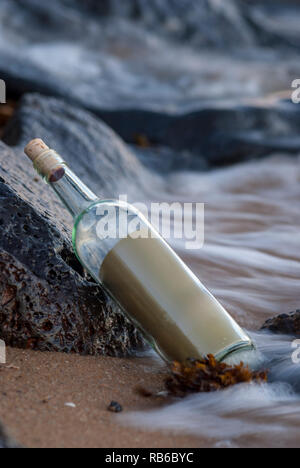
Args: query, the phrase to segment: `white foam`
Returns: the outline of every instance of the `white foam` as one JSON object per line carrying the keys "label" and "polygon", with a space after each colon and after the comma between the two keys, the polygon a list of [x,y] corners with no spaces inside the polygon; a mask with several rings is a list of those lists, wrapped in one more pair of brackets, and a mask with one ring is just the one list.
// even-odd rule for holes
{"label": "white foam", "polygon": [[[294,158],[274,156],[260,161],[255,161],[207,173],[181,172],[170,175],[165,185],[165,192],[154,195],[166,200],[205,202],[205,247],[198,251],[186,251],[183,244],[177,241],[174,246],[203,282],[225,306],[241,325],[251,330],[258,330],[267,318],[299,308],[300,272],[300,214],[299,210],[300,188],[300,171],[299,158]],[[152,430],[164,430],[199,436],[211,446],[254,446],[297,446],[297,434],[300,421],[300,398],[296,392],[300,391],[300,366],[293,364],[291,343],[294,338],[261,333],[251,333],[257,347],[257,354],[248,353],[270,370],[270,383],[266,385],[240,385],[218,393],[194,395],[153,411],[133,413],[121,416],[120,422]],[[238,354],[234,359],[241,360]]]}

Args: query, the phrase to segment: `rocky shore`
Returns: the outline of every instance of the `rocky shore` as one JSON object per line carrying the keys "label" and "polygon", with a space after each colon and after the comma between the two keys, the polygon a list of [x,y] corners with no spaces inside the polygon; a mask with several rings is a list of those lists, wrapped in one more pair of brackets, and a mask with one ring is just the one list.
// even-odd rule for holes
{"label": "rocky shore", "polygon": [[[300,110],[290,99],[292,80],[300,77],[298,25],[294,18],[299,10],[299,1],[226,0],[226,5],[212,0],[133,0],[78,1],[58,0],[42,4],[36,0],[2,0],[0,15],[0,78],[6,81],[10,101],[0,117],[0,336],[9,346],[44,351],[60,351],[84,355],[129,356],[133,351],[146,349],[140,334],[102,290],[85,272],[73,253],[71,239],[72,220],[48,188],[41,183],[23,154],[23,146],[34,137],[40,137],[62,154],[75,171],[99,196],[114,197],[122,193],[147,198],[158,182],[157,175],[167,175],[179,169],[206,170],[276,154],[298,155],[300,146],[299,128]],[[264,326],[272,331],[298,331],[299,310],[295,316],[284,316],[270,321]],[[0,430],[0,447],[13,444]]]}
{"label": "rocky shore", "polygon": [[[1,273],[0,290],[2,299],[1,316],[1,337],[10,345],[43,350],[74,352],[89,354],[125,355],[133,349],[142,347],[142,340],[139,335],[105,294],[86,274],[74,255],[70,241],[72,220],[53,194],[41,182],[23,155],[22,149],[32,133],[46,137],[59,150],[63,150],[63,141],[66,137],[72,142],[64,155],[78,170],[79,174],[96,190],[102,189],[111,196],[116,186],[116,180],[121,184],[121,178],[114,179],[113,168],[123,174],[127,181],[138,172],[138,164],[123,147],[117,136],[103,124],[84,112],[53,99],[29,95],[23,99],[14,119],[10,124],[12,132],[18,127],[22,136],[15,148],[11,148],[0,142],[1,165],[0,170],[0,187],[2,203],[0,207],[0,251]],[[64,132],[59,131],[64,125]]]}
{"label": "rocky shore", "polygon": [[[258,20],[261,14],[268,15],[272,13],[259,2],[230,1],[225,9],[219,9],[210,1],[186,2],[185,8],[178,1],[157,2],[151,7],[142,0],[131,2],[106,1],[98,7],[98,2],[88,1],[80,3],[58,0],[44,6],[33,0],[21,2],[4,0],[1,15],[0,77],[6,79],[9,94],[22,95],[14,115],[6,127],[0,147],[1,206],[0,211],[1,308],[0,313],[1,333],[7,344],[43,350],[61,350],[92,354],[123,355],[142,345],[141,337],[85,273],[72,252],[70,241],[71,220],[52,193],[36,180],[33,170],[23,156],[23,147],[32,137],[39,136],[61,152],[80,177],[99,195],[113,197],[120,193],[145,193],[156,173],[181,168],[207,168],[279,152],[297,153],[300,146],[298,132],[300,113],[295,105],[279,98],[257,101],[267,93],[288,86],[297,69],[292,29],[282,27],[277,35],[276,48],[268,49],[272,34],[267,22],[264,30]],[[274,22],[281,9],[290,14],[295,7],[294,2],[278,2]],[[224,60],[232,65],[230,75],[226,75]],[[223,35],[231,52],[231,59],[224,48]],[[244,55],[234,47],[237,38]],[[278,74],[279,57],[284,65]],[[266,69],[272,74],[272,87]],[[122,140],[103,120],[121,135]],[[248,62],[252,53],[253,68]],[[174,21],[173,30],[167,19]],[[175,45],[179,38],[183,46]],[[29,90],[40,94],[26,94]],[[198,31],[198,22],[204,26]],[[155,21],[155,34],[151,29]]]}

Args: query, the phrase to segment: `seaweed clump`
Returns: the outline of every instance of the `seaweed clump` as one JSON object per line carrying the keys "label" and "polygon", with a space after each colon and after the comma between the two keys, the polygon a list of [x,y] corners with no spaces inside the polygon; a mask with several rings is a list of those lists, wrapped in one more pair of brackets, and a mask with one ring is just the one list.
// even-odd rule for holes
{"label": "seaweed clump", "polygon": [[184,397],[191,393],[214,392],[224,389],[237,384],[254,382],[259,383],[267,382],[267,371],[254,372],[242,362],[238,365],[234,366],[230,366],[225,363],[218,362],[213,355],[209,355],[201,360],[189,360],[186,365],[178,362],[174,362],[171,369],[172,375],[166,381],[166,385],[169,395],[180,397]]}

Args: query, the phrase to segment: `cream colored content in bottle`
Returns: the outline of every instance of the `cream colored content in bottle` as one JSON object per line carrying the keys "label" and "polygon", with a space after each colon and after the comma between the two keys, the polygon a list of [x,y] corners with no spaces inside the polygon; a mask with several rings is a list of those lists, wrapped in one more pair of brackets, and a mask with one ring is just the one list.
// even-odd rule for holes
{"label": "cream colored content in bottle", "polygon": [[188,358],[200,358],[209,354],[214,354],[217,358],[222,359],[244,345],[251,347],[251,341],[215,298],[211,295],[196,277],[162,238],[135,238],[129,237],[119,241],[117,245],[108,253],[100,269],[100,280],[133,319],[139,324],[143,324],[143,331],[160,354],[169,361],[177,360],[184,361]]}
{"label": "cream colored content in bottle", "polygon": [[[74,249],[78,258],[84,267],[118,302],[123,310],[144,333],[146,337],[160,355],[168,361],[184,361],[189,358],[202,358],[209,354],[214,354],[217,359],[229,361],[246,357],[247,362],[251,361],[256,354],[247,352],[254,347],[251,340],[210,293],[206,289],[191,271],[137,209],[127,203],[117,200],[101,200],[69,169],[62,157],[52,150],[41,139],[35,139],[28,144],[25,151],[39,173],[44,178],[67,208],[74,219],[73,240]],[[121,234],[119,239],[112,228],[110,236],[98,229],[101,217],[106,212],[112,214],[108,218],[113,221],[113,228],[119,224]],[[140,225],[140,230],[132,233],[136,227]]]}

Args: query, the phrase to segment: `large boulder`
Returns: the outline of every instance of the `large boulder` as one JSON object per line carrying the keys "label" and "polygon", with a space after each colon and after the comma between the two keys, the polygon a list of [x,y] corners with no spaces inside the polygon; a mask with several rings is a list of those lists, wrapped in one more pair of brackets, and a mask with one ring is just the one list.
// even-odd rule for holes
{"label": "large boulder", "polygon": [[15,147],[19,155],[16,162],[17,169],[25,170],[30,177],[34,173],[30,162],[24,157],[23,148],[33,137],[39,137],[45,140],[49,146],[54,148],[61,153],[77,174],[97,195],[105,197],[115,197],[123,193],[129,194],[137,190],[141,191],[145,189],[145,178],[149,181],[149,174],[130,149],[110,128],[97,118],[79,107],[71,105],[63,100],[34,94],[24,96],[21,101],[14,117],[6,129],[3,139],[9,146]]}
{"label": "large boulder", "polygon": [[100,287],[88,277],[72,251],[71,236],[72,219],[52,192],[35,174],[34,170],[22,151],[23,145],[32,137],[39,136],[46,139],[49,144],[59,150],[92,188],[99,192],[107,190],[109,196],[116,195],[124,180],[133,180],[139,170],[139,164],[137,160],[113,132],[96,119],[84,112],[51,99],[40,99],[35,96],[28,96],[23,102],[7,137],[11,144],[13,139],[16,146],[13,150],[0,141],[0,336],[9,345],[44,350],[74,352],[85,354],[106,354],[114,356],[127,355],[132,349],[143,347],[143,341],[140,335]]}

